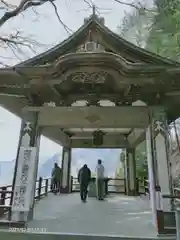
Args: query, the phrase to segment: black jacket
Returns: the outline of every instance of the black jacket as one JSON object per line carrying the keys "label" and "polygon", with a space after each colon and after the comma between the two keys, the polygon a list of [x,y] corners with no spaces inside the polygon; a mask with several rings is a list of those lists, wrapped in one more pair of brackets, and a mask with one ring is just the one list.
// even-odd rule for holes
{"label": "black jacket", "polygon": [[91,172],[89,168],[87,167],[83,167],[79,170],[78,175],[78,182],[80,183],[84,182],[82,183],[89,183],[91,179]]}

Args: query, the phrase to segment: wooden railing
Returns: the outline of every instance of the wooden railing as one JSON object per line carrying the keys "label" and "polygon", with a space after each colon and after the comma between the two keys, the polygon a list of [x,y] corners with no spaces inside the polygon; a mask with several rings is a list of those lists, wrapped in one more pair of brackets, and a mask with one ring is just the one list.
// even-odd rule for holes
{"label": "wooden railing", "polygon": [[163,195],[161,196],[165,199],[169,199],[171,202],[171,211],[166,212],[162,210],[163,214],[162,215],[161,224],[162,222],[161,231],[164,233],[168,233],[175,234],[177,229],[176,221],[177,221],[176,217],[174,216],[176,215],[175,212],[177,211],[176,209],[179,204],[180,207],[180,188],[174,188],[173,190],[173,194],[169,194]]}
{"label": "wooden railing", "polygon": [[[107,183],[108,190],[107,188],[108,193],[125,193],[125,179],[123,178],[110,178],[108,180],[108,185]],[[79,192],[80,190],[80,186],[77,178],[72,177],[72,192]]]}
{"label": "wooden railing", "polygon": [[142,179],[144,180],[140,179],[135,180],[138,182],[136,184],[139,194],[149,195],[149,181],[146,179]]}
{"label": "wooden railing", "polygon": [[180,188],[177,188],[177,187],[173,189],[173,194],[172,195],[170,194],[166,195],[168,194],[161,196],[165,199],[170,199],[171,201],[171,203],[172,209],[170,210],[175,211],[176,205],[178,202],[180,205]]}
{"label": "wooden railing", "polygon": [[179,200],[180,197],[180,188],[174,188],[174,194],[176,198],[175,198],[178,202],[180,199]]}
{"label": "wooden railing", "polygon": [[[12,185],[9,185],[5,186],[1,186],[0,189],[0,217],[1,217],[6,213],[10,212],[11,211],[12,193]],[[35,196],[35,200],[39,200],[43,197],[47,195],[51,190],[51,178],[48,178],[44,179],[40,177],[36,182],[36,189]]]}
{"label": "wooden railing", "polygon": [[[1,186],[0,189],[0,217],[1,217],[6,213],[11,212],[12,192],[12,185],[7,185],[5,186]],[[44,196],[46,196],[50,191],[51,193],[51,178],[48,178],[44,179],[40,177],[36,182],[35,200],[39,200]],[[110,178],[108,179],[107,190],[106,188],[107,193],[126,193],[126,188],[125,179],[123,178]],[[148,193],[148,185],[147,181],[140,181],[138,178],[136,184],[137,188],[136,190],[138,194],[144,194]],[[79,192],[80,190],[79,184],[77,178],[71,177],[71,192]]]}
{"label": "wooden railing", "polygon": [[[109,180],[107,186],[108,189],[107,190],[108,193],[121,193],[125,194],[126,192],[126,183],[124,178],[109,178]],[[147,180],[142,180],[136,179],[136,192],[139,194],[147,194],[149,193],[148,182]],[[79,192],[80,190],[80,186],[77,178],[71,177],[71,191],[74,192]]]}

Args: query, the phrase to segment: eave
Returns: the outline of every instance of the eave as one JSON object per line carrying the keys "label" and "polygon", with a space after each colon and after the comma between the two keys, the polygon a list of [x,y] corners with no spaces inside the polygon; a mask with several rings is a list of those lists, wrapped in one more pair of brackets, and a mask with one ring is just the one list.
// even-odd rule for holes
{"label": "eave", "polygon": [[[14,94],[18,94],[27,96],[27,94],[30,89],[32,90],[32,85],[36,90],[36,87],[41,88],[48,85],[52,86],[55,84],[61,84],[61,82],[66,81],[67,76],[72,73],[74,73],[80,69],[90,71],[95,71],[100,69],[104,71],[109,71],[110,74],[114,76],[114,78],[118,79],[119,83],[134,84],[132,85],[146,86],[146,84],[149,84],[160,87],[162,83],[161,84],[161,79],[168,87],[168,91],[171,91],[172,81],[169,79],[173,79],[175,86],[179,81],[180,71],[180,67],[171,66],[157,65],[141,63],[131,63],[124,59],[119,55],[107,52],[91,52],[85,52],[81,53],[70,53],[65,55],[61,57],[55,62],[51,64],[47,64],[39,66],[19,66],[11,68],[5,69],[0,69],[0,89],[6,93]],[[172,88],[173,91],[178,90],[178,84],[176,89]]]}
{"label": "eave", "polygon": [[[89,68],[94,67],[98,67],[106,69],[108,65],[110,70],[111,69],[121,73],[124,77],[135,77],[133,78],[139,80],[143,79],[145,85],[147,79],[162,75],[168,74],[170,76],[179,76],[180,72],[180,66],[168,65],[169,66],[161,65],[156,65],[144,63],[131,63],[117,54],[106,52],[83,52],[81,53],[70,53],[59,57],[57,61],[51,64],[47,64],[39,66],[30,66],[26,65],[18,66],[12,68],[6,69],[0,69],[0,80],[0,84],[9,84],[7,83],[16,84],[22,84],[29,83],[32,81],[37,80],[43,83],[46,83],[46,80],[50,82],[56,81],[61,82],[60,77],[63,69],[68,69],[68,71],[75,71],[76,67],[85,67]],[[8,81],[12,78],[16,81]],[[56,75],[57,77],[60,80],[56,80]],[[155,80],[153,84],[156,84]]]}

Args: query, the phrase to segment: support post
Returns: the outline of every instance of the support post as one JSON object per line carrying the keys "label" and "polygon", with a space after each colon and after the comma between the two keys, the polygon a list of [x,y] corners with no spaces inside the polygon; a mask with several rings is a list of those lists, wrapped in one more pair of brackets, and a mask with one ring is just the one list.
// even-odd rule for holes
{"label": "support post", "polygon": [[38,127],[38,112],[29,112],[25,111],[27,112],[23,112],[23,117],[22,121],[18,148],[14,173],[13,184],[13,194],[11,203],[12,207],[9,217],[12,221],[21,222],[25,222],[33,218],[34,198],[35,197],[36,183],[38,164],[39,157],[40,137],[40,130]]}
{"label": "support post", "polygon": [[[156,195],[158,196],[159,194],[158,192],[159,190],[161,195],[171,195],[172,191],[172,181],[171,177],[170,160],[170,144],[168,134],[168,130],[169,130],[166,117],[166,114],[163,108],[158,111],[152,113],[152,129],[154,144],[155,158],[156,176],[157,174],[156,181],[156,189],[161,189],[156,191]],[[171,211],[172,209],[171,199],[163,199],[162,196],[159,200],[160,203],[163,211]]]}
{"label": "support post", "polygon": [[171,200],[162,198],[162,195],[171,195],[171,182],[170,175],[169,152],[169,146],[170,148],[168,137],[168,124],[167,124],[165,112],[163,108],[159,108],[157,112],[153,111],[149,113],[149,118],[150,124],[147,130],[147,135],[146,133],[147,141],[147,153],[148,163],[149,181],[150,197],[153,214],[153,221],[156,227],[157,227],[158,233],[165,233],[164,224],[164,220],[165,212],[170,212],[172,207],[171,204]]}
{"label": "support post", "polygon": [[49,179],[45,179],[45,194],[47,197],[48,193],[48,189],[49,183]]}
{"label": "support post", "polygon": [[125,164],[125,168],[126,190],[126,194],[130,196],[135,196],[137,195],[136,190],[136,170],[135,153],[135,149],[129,148],[127,149],[126,150]]}
{"label": "support post", "polygon": [[71,148],[69,147],[63,147],[62,158],[62,177],[60,185],[60,192],[63,193],[70,193],[71,191]]}
{"label": "support post", "polygon": [[152,221],[154,226],[157,227],[157,216],[156,205],[155,180],[155,165],[154,156],[153,147],[152,130],[152,126],[150,125],[147,130],[146,135],[147,154],[148,170],[149,189],[150,199],[151,207],[152,211],[153,221]]}
{"label": "support post", "polygon": [[41,196],[42,185],[42,181],[43,181],[42,177],[40,177],[38,183],[38,200],[40,200]]}

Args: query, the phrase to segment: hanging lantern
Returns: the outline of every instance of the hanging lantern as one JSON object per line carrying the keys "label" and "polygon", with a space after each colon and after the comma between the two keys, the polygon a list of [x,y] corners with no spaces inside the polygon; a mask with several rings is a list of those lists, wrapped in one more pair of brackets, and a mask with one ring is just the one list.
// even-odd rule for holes
{"label": "hanging lantern", "polygon": [[98,146],[104,145],[103,144],[103,138],[105,134],[105,133],[99,130],[95,131],[93,133],[93,145]]}

